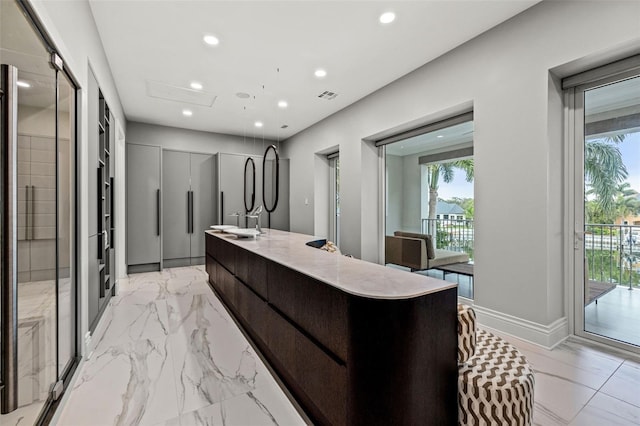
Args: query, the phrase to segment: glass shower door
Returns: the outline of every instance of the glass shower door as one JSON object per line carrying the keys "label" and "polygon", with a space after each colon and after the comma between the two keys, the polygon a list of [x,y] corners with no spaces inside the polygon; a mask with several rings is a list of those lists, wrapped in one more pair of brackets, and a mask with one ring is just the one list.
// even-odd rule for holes
{"label": "glass shower door", "polygon": [[57,288],[58,300],[57,304],[58,312],[58,379],[64,377],[73,363],[76,353],[76,299],[75,284],[73,280],[75,265],[74,245],[75,237],[75,173],[75,131],[76,89],[63,72],[59,72],[57,76],[58,92],[58,106],[57,110],[58,130],[57,165],[57,245],[58,257]]}
{"label": "glass shower door", "polygon": [[75,245],[75,87],[62,70],[62,64],[34,30],[31,20],[16,1],[1,1],[0,6],[0,61],[2,73],[2,104],[0,118],[0,180],[2,190],[0,194],[0,233],[2,290],[0,301],[1,341],[0,379],[4,387],[0,392],[0,424],[33,424],[62,390],[62,379],[74,364],[76,354]]}

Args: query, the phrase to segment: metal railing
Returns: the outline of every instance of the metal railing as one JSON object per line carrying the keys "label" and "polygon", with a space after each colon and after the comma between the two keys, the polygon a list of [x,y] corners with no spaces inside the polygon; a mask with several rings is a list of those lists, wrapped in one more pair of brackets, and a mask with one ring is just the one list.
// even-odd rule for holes
{"label": "metal railing", "polygon": [[473,220],[446,219],[428,219],[422,218],[421,233],[435,236],[434,243],[436,248],[462,252],[467,253],[472,261],[473,260],[474,234],[474,224]]}
{"label": "metal railing", "polygon": [[631,288],[640,284],[640,225],[586,224],[584,238],[586,269],[589,280],[614,283],[621,285],[627,285]]}
{"label": "metal railing", "polygon": [[[586,224],[584,238],[585,257],[587,278],[592,281],[608,282],[631,287],[640,287],[640,225]],[[421,233],[435,235],[434,242],[436,248],[464,252],[468,254],[470,259],[474,258],[474,220],[442,219],[421,219]]]}

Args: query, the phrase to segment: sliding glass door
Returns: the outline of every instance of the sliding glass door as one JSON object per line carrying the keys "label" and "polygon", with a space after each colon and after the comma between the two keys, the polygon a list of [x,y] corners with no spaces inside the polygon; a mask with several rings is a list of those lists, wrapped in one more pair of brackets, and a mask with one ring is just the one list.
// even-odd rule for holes
{"label": "sliding glass door", "polygon": [[576,334],[634,350],[640,348],[640,235],[640,74],[631,72],[622,74],[618,72],[613,76],[594,79],[585,84],[572,88],[572,100],[575,104],[576,215]]}
{"label": "sliding glass door", "polygon": [[0,61],[2,72],[1,156],[0,173],[2,179],[1,206],[2,291],[0,305],[2,358],[0,363],[2,388],[0,424],[13,424],[22,417],[22,423],[35,423],[38,417],[62,393],[64,379],[76,361],[75,204],[75,141],[76,87],[63,70],[63,64],[50,46],[42,40],[29,16],[19,3],[3,0],[0,4]]}

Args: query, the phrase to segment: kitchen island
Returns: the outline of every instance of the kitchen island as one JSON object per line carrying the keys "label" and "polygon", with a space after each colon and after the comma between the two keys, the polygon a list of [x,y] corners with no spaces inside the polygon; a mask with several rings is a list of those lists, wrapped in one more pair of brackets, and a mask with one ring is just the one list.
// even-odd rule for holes
{"label": "kitchen island", "polygon": [[457,341],[456,284],[394,269],[306,246],[313,236],[268,229],[256,239],[242,239],[229,234],[206,231],[206,268],[211,286],[314,423],[341,425],[457,424]]}

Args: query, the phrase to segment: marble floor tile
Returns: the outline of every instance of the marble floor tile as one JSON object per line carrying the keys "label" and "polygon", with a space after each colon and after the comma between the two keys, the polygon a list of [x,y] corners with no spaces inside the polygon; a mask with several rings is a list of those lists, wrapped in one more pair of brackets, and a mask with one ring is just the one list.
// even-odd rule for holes
{"label": "marble floor tile", "polygon": [[200,293],[192,293],[171,295],[166,301],[168,323],[170,332],[175,334],[181,327],[183,334],[188,334],[195,329],[199,328],[215,326],[222,328],[237,330],[237,334],[241,334],[231,317],[219,300],[214,296],[211,290]]}
{"label": "marble floor tile", "polygon": [[177,418],[163,423],[167,426],[184,426],[201,425],[205,426],[224,425],[252,425],[297,426],[306,424],[284,395],[280,389],[262,388],[195,410],[183,414]]}
{"label": "marble floor tile", "polygon": [[225,310],[213,302],[213,295],[195,294],[194,295],[174,296],[167,300],[171,334],[169,339],[174,355],[179,409],[181,413],[192,411],[256,389],[262,383],[267,383],[268,371]]}
{"label": "marble floor tile", "polygon": [[605,425],[610,426],[618,425],[623,426],[630,426],[640,424],[640,407],[629,404],[600,392],[596,394],[570,424],[573,426],[601,426]]}
{"label": "marble floor tile", "polygon": [[551,377],[556,377],[569,382],[581,385],[597,390],[603,385],[622,363],[624,360],[617,360],[605,357],[594,356],[582,358],[573,358],[571,354],[566,352],[564,347],[559,347],[553,352],[548,351],[544,353],[519,348],[537,374],[544,374]]}
{"label": "marble floor tile", "polygon": [[5,426],[25,426],[34,425],[40,413],[44,406],[44,401],[39,401],[20,408],[10,413],[0,415],[0,425]]}
{"label": "marble floor tile", "polygon": [[106,324],[104,332],[94,346],[97,351],[102,347],[120,343],[142,339],[166,338],[169,333],[167,310],[167,306],[163,299],[159,301],[150,297],[146,297],[138,292],[129,293],[123,292],[110,301],[111,305],[110,309],[106,310],[102,321]]}
{"label": "marble floor tile", "polygon": [[118,281],[118,292],[128,292],[132,293],[136,292],[151,293],[155,294],[155,299],[165,299],[167,292],[167,279],[170,278],[168,273],[163,271],[159,272],[153,272],[134,274],[130,274],[127,278],[123,278]]}
{"label": "marble floor tile", "polygon": [[537,371],[534,366],[535,381],[534,400],[535,406],[538,412],[543,414],[547,417],[554,419],[558,422],[550,424],[568,424],[587,403],[592,396],[596,393],[596,390],[570,380],[560,375],[546,373],[542,371]]}
{"label": "marble floor tile", "polygon": [[175,391],[176,386],[174,378],[171,351],[166,338],[131,341],[106,347],[96,350],[92,358],[83,365],[59,420],[58,425],[90,426],[107,425],[152,425],[178,416],[177,399]]}
{"label": "marble floor tile", "polygon": [[601,389],[600,391],[610,396],[640,408],[640,364],[627,359],[611,377]]}
{"label": "marble floor tile", "polygon": [[[121,282],[120,291],[105,317],[104,334],[91,359],[84,363],[60,417],[58,425],[156,425],[161,426],[229,425],[248,426],[306,424],[208,285],[204,268],[192,266],[130,276]],[[497,332],[525,355],[535,370],[534,425],[621,425],[640,424],[640,364],[629,360],[625,355],[609,352],[597,346],[570,339],[550,351],[540,346]]]}

